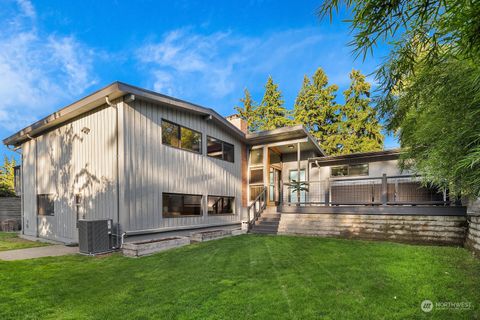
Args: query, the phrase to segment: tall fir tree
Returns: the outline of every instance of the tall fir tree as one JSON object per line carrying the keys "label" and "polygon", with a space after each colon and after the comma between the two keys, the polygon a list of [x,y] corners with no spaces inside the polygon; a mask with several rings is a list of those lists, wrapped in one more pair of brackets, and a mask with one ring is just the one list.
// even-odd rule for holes
{"label": "tall fir tree", "polygon": [[257,107],[258,125],[257,131],[271,130],[289,125],[291,123],[287,109],[284,106],[284,102],[281,91],[278,89],[278,85],[274,83],[272,78],[270,75],[265,86],[265,93],[262,100],[261,104]]}
{"label": "tall fir tree", "polygon": [[304,81],[296,99],[293,112],[294,123],[303,125],[315,136],[326,153],[331,154],[337,152],[337,138],[339,117],[338,116],[338,106],[334,101],[338,87],[337,85],[328,85],[328,78],[322,68],[318,68],[314,74],[311,81],[306,75]]}
{"label": "tall fir tree", "polygon": [[338,145],[338,150],[335,154],[347,154],[357,152],[363,152],[381,150],[383,145],[383,136],[381,132],[382,127],[378,120],[376,111],[371,105],[370,92],[371,86],[366,80],[365,76],[358,70],[352,70],[350,77],[351,82],[349,88],[344,91],[344,98],[345,102],[340,109],[340,134],[337,141]]}
{"label": "tall fir tree", "polygon": [[245,120],[247,123],[247,127],[249,132],[255,132],[258,127],[258,119],[257,108],[254,102],[248,89],[245,89],[244,91],[245,97],[239,100],[243,105],[243,107],[236,106],[235,109],[238,113],[241,119]]}
{"label": "tall fir tree", "polygon": [[16,165],[15,159],[13,157],[11,161],[5,155],[3,164],[0,168],[0,196],[6,197],[11,196],[15,196],[14,183],[14,168]]}

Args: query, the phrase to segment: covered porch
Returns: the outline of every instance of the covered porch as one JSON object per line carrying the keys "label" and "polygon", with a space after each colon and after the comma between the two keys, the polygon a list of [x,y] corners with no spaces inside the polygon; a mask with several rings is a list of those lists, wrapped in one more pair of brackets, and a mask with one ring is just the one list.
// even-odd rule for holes
{"label": "covered porch", "polygon": [[450,196],[448,190],[423,184],[420,177],[416,176],[411,172],[401,170],[398,165],[400,150],[391,150],[361,153],[338,156],[326,156],[315,140],[301,127],[294,130],[281,129],[250,135],[251,146],[248,166],[249,178],[248,192],[249,206],[248,210],[249,220],[254,223],[265,208],[271,207],[268,212],[288,213],[370,215],[465,216],[466,210],[457,198]]}
{"label": "covered porch", "polygon": [[250,204],[254,202],[258,198],[262,196],[266,206],[276,207],[284,203],[286,199],[290,200],[299,196],[294,191],[285,185],[293,181],[307,181],[309,176],[309,158],[320,157],[325,155],[315,139],[307,132],[303,126],[294,126],[296,127],[284,128],[246,135],[250,145],[248,165],[248,199]]}

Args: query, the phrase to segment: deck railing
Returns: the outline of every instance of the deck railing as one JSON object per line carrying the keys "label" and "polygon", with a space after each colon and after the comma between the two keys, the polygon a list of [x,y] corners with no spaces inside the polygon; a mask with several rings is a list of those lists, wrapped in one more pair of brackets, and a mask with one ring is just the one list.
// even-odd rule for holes
{"label": "deck railing", "polygon": [[317,181],[313,181],[303,182],[303,188],[296,187],[290,183],[284,185],[282,197],[283,205],[319,205],[327,206],[352,205],[450,205],[450,200],[447,191],[435,187],[422,184],[420,178],[416,176],[388,176],[384,175],[380,177],[350,178],[340,178]]}

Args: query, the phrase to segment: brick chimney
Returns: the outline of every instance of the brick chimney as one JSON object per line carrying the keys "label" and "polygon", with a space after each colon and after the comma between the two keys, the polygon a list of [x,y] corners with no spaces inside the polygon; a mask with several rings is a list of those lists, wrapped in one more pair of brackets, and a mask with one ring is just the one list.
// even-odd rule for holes
{"label": "brick chimney", "polygon": [[248,128],[247,123],[245,120],[241,119],[239,115],[237,114],[233,114],[235,115],[227,116],[226,118],[228,121],[240,130],[246,134],[248,133]]}

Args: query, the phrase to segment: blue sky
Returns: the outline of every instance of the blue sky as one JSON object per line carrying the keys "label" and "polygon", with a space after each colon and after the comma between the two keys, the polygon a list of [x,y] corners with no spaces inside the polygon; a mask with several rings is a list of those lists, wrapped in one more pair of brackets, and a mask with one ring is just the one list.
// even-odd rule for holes
{"label": "blue sky", "polygon": [[[311,75],[319,66],[325,70],[331,82],[340,85],[338,102],[342,102],[341,93],[348,85],[348,74],[353,68],[359,69],[365,74],[372,74],[387,49],[382,47],[364,61],[354,58],[347,44],[351,39],[347,24],[341,21],[348,18],[348,12],[342,12],[331,22],[318,20],[315,13],[321,1],[137,1],[68,1],[56,0],[32,2],[25,0],[0,0],[0,123],[0,135],[2,139],[40,118],[116,80],[147,88],[213,108],[223,115],[232,114],[245,87],[249,89],[257,102],[261,100],[266,79],[270,74],[282,91],[288,108],[292,107],[304,74]],[[387,149],[398,145],[390,135],[384,143]],[[9,152],[2,145],[0,154]]]}

